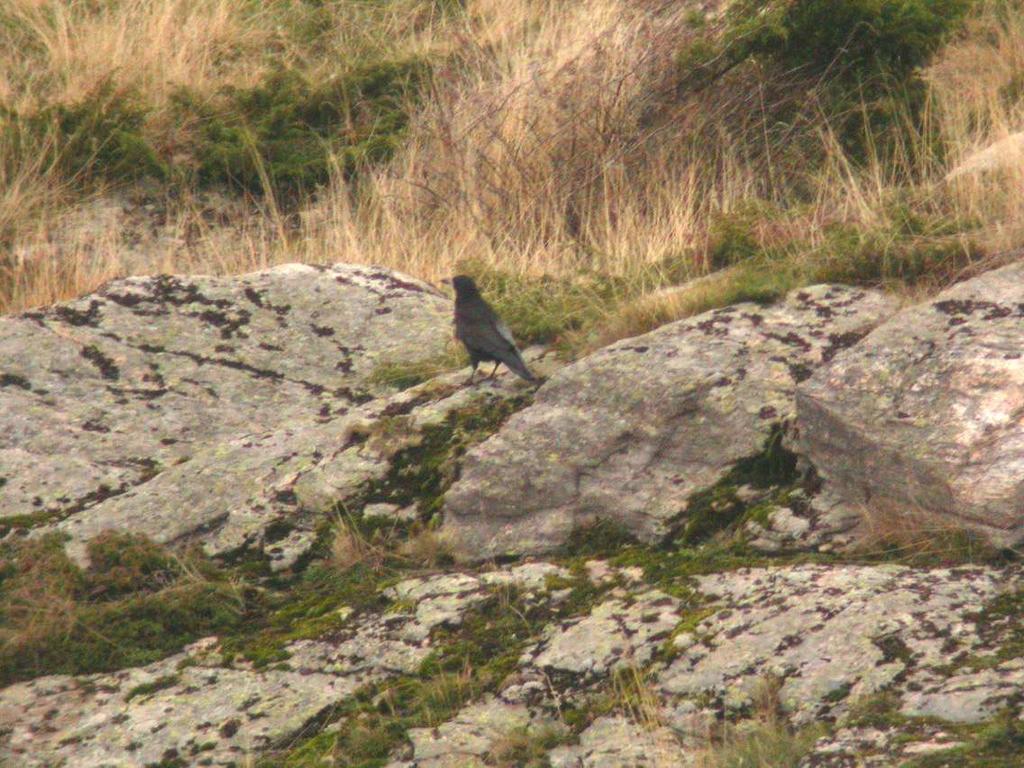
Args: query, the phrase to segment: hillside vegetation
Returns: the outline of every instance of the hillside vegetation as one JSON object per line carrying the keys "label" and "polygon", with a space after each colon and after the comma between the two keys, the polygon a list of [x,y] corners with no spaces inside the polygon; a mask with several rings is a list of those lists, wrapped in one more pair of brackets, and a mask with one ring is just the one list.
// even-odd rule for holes
{"label": "hillside vegetation", "polygon": [[[86,292],[113,276],[142,271],[233,273],[287,261],[377,263],[435,281],[460,269],[478,274],[522,338],[581,350],[738,298],[770,301],[793,286],[828,280],[883,285],[902,292],[929,291],[1003,259],[1024,236],[1024,169],[946,178],[969,155],[1021,129],[1024,119],[1024,10],[1017,0],[742,0],[730,3],[647,0],[331,0],[8,0],[0,10],[0,311],[12,312]],[[129,195],[172,244],[147,264],[125,257],[127,232],[90,214],[90,205],[116,194]]]}

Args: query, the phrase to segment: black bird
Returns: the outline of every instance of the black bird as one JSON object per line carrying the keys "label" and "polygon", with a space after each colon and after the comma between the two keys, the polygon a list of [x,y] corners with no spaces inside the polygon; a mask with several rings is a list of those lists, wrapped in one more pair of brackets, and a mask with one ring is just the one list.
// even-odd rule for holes
{"label": "black bird", "polygon": [[500,364],[504,363],[508,368],[523,379],[533,382],[536,378],[527,367],[517,348],[511,332],[481,295],[477,286],[471,277],[460,275],[451,279],[456,294],[454,320],[456,337],[462,342],[469,354],[473,368],[470,380],[472,382],[480,362],[494,362],[495,366],[488,378],[493,378]]}

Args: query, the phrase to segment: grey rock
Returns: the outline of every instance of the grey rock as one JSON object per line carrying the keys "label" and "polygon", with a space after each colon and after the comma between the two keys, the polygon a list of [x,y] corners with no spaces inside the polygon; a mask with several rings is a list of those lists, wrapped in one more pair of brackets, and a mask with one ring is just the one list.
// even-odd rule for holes
{"label": "grey rock", "polygon": [[832,492],[847,503],[868,508],[874,514],[896,519],[911,512],[938,527],[971,527],[988,535],[995,544],[1012,545],[1024,538],[1024,419],[1024,364],[1021,357],[1024,338],[1020,307],[1024,305],[1024,263],[1017,263],[954,286],[933,299],[902,311],[801,386],[797,396],[799,448],[827,480]]}
{"label": "grey rock", "polygon": [[191,658],[185,653],[142,668],[80,678],[54,676],[17,684],[0,691],[0,719],[9,730],[0,742],[0,763],[28,768],[52,768],[59,766],[86,768],[156,764],[177,757],[191,766],[200,756],[216,766],[236,765],[280,739],[293,733],[334,702],[354,692],[360,680],[318,672],[254,671],[197,665],[180,666]]}
{"label": "grey rock", "polygon": [[795,292],[778,306],[737,305],[664,326],[648,334],[615,344],[560,370],[537,392],[534,404],[510,418],[500,432],[468,453],[461,478],[447,493],[445,529],[464,558],[547,551],[563,543],[573,528],[601,517],[618,521],[645,541],[657,540],[685,513],[690,496],[720,480],[738,460],[759,453],[773,430],[793,415],[795,384],[842,348],[853,343],[896,309],[893,300],[878,293],[836,286],[819,286]]}
{"label": "grey rock", "polygon": [[334,421],[374,393],[367,378],[382,361],[412,361],[441,354],[450,336],[450,302],[424,284],[385,270],[343,265],[328,268],[288,265],[239,277],[136,277],[115,281],[76,301],[0,320],[0,478],[0,517],[33,514],[72,537],[71,552],[81,558],[83,542],[106,528],[140,532],[164,543],[197,534],[211,551],[224,551],[245,542],[276,516],[294,513],[296,505],[288,487],[293,475],[316,461],[317,452],[345,435]]}
{"label": "grey rock", "polygon": [[679,621],[679,601],[657,590],[651,590],[634,597],[630,602],[614,599],[601,603],[587,616],[561,624],[551,625],[545,631],[539,644],[526,654],[520,662],[545,672],[567,673],[581,678],[580,683],[602,677],[615,670],[627,666],[643,667],[650,660],[661,641],[665,640]]}
{"label": "grey rock", "polygon": [[506,703],[494,697],[489,697],[462,709],[453,719],[435,728],[418,728],[410,730],[408,736],[413,745],[413,759],[409,764],[410,768],[467,768],[485,765],[485,759],[496,743],[506,736],[516,731],[528,731],[531,725],[536,726],[530,713],[525,706]]}
{"label": "grey rock", "polygon": [[311,531],[293,530],[288,533],[285,538],[271,543],[265,543],[263,550],[269,559],[271,568],[274,572],[278,572],[290,569],[311,549],[316,539],[315,533]]}
{"label": "grey rock", "polygon": [[[842,716],[851,702],[901,682],[909,688],[930,685],[948,711],[960,710],[960,719],[970,719],[968,704],[946,695],[937,680],[949,677],[948,662],[958,654],[986,654],[994,640],[983,640],[980,628],[970,619],[984,604],[999,595],[1016,578],[1000,571],[978,568],[917,570],[896,566],[803,566],[777,569],[755,569],[698,577],[701,592],[721,600],[723,608],[697,625],[693,640],[661,675],[658,688],[668,695],[715,697],[729,709],[747,706],[756,688],[767,675],[781,680],[780,701],[798,724]],[[1008,699],[1012,674],[986,686],[989,705]],[[927,699],[920,698],[916,706],[925,706]]]}
{"label": "grey rock", "polygon": [[846,548],[856,539],[854,532],[861,521],[860,511],[834,498],[827,488],[809,496],[801,490],[790,493],[786,506],[778,506],[770,509],[763,521],[748,520],[744,526],[750,546],[759,551],[775,554],[815,550],[822,552]]}
{"label": "grey rock", "polygon": [[1024,659],[1015,659],[984,670],[954,675],[945,679],[938,677],[929,683],[923,679],[916,679],[914,689],[904,694],[901,712],[906,715],[916,717],[932,717],[951,722],[966,723],[979,723],[993,717],[1008,701],[1024,692]]}
{"label": "grey rock", "polygon": [[578,745],[557,747],[548,754],[552,768],[674,768],[690,764],[689,758],[672,732],[663,726],[646,727],[623,717],[603,717],[596,720],[581,735]]}

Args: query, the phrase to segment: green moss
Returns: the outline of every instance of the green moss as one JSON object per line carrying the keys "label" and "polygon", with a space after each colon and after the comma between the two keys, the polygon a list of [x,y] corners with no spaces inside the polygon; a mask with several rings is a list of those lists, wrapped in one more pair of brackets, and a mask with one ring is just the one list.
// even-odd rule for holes
{"label": "green moss", "polygon": [[330,764],[350,768],[378,768],[388,762],[391,754],[405,743],[410,729],[437,726],[448,720],[469,702],[488,692],[497,690],[504,679],[517,668],[518,658],[526,644],[552,616],[547,605],[531,603],[513,590],[499,593],[467,614],[459,626],[435,630],[431,641],[437,650],[421,665],[419,673],[368,686],[340,705],[332,717],[344,723],[336,731],[316,734],[286,752],[269,756],[260,764],[264,767],[301,768]]}
{"label": "green moss", "polygon": [[846,722],[852,727],[874,728],[882,730],[894,727],[898,728],[904,726],[908,719],[899,712],[902,702],[900,695],[894,691],[886,690],[859,698],[851,704],[849,714]]}
{"label": "green moss", "polygon": [[707,540],[713,535],[730,527],[742,519],[747,509],[747,504],[738,497],[737,489],[743,486],[765,489],[776,487],[782,489],[776,493],[786,493],[799,477],[796,469],[797,457],[783,446],[783,437],[781,429],[776,428],[767,439],[762,451],[737,463],[724,478],[713,486],[690,497],[685,513],[681,517],[681,527],[676,538],[681,544],[690,545]]}
{"label": "green moss", "polygon": [[468,448],[496,432],[509,416],[530,402],[530,395],[525,393],[514,398],[496,399],[483,398],[470,406],[449,413],[441,423],[423,428],[417,443],[399,451],[393,456],[388,474],[383,479],[371,483],[363,493],[364,503],[385,502],[405,506],[416,503],[421,519],[428,519],[440,509],[444,494],[456,477],[459,461]]}
{"label": "green moss", "polygon": [[386,601],[381,592],[398,578],[395,569],[388,567],[376,571],[364,562],[343,570],[321,563],[316,563],[278,590],[265,592],[259,613],[250,616],[243,632],[231,633],[222,639],[221,648],[225,659],[245,658],[258,667],[265,667],[287,659],[286,646],[295,640],[317,637],[344,625],[351,614],[373,608],[384,608]]}
{"label": "green moss", "polygon": [[176,675],[166,675],[158,678],[151,682],[138,685],[131,689],[125,696],[126,702],[138,696],[148,695],[164,689],[172,687],[178,683],[180,678]]}
{"label": "green moss", "polygon": [[960,725],[930,718],[907,717],[900,712],[901,696],[895,691],[887,690],[857,700],[852,703],[846,724],[851,727],[895,730],[899,741],[909,743],[925,738],[937,727],[959,739],[963,744],[952,749],[932,753],[901,763],[901,768],[1006,768],[1021,766],[1020,757],[1024,752],[1024,730],[1018,717],[1012,709],[1004,711],[988,723]]}
{"label": "green moss", "polygon": [[637,545],[637,540],[619,521],[600,519],[590,524],[573,529],[562,548],[561,555],[572,558],[587,558],[607,556],[625,547]]}
{"label": "green moss", "polygon": [[903,764],[903,768],[1019,768],[1024,754],[1024,726],[1015,712],[1008,710],[991,722],[976,727],[955,727],[951,729],[967,742],[958,747],[917,757]]}
{"label": "green moss", "polygon": [[1000,594],[976,613],[968,615],[967,619],[977,625],[985,645],[994,648],[990,654],[970,656],[958,665],[978,669],[992,667],[1004,662],[1024,657],[1024,590],[1017,590]]}
{"label": "green moss", "polygon": [[54,512],[37,512],[20,515],[6,516],[0,520],[0,539],[12,530],[29,530],[46,525],[59,519],[61,514]]}

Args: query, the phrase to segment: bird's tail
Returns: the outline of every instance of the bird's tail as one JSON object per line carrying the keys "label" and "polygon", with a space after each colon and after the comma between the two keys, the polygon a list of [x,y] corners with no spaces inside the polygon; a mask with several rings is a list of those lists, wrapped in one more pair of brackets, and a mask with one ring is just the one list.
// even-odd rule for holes
{"label": "bird's tail", "polygon": [[531,372],[517,350],[505,361],[508,368],[522,378],[528,381],[533,382],[537,380],[535,375]]}

